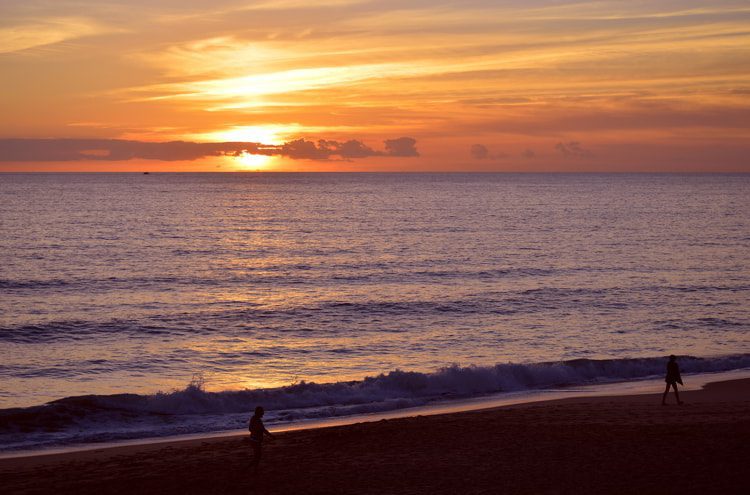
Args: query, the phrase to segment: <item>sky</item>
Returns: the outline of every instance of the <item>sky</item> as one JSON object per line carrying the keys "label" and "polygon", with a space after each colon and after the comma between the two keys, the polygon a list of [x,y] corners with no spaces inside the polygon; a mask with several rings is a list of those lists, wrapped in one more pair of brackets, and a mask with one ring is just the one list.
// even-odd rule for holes
{"label": "sky", "polygon": [[750,3],[743,1],[641,0],[586,2],[545,1],[337,0],[126,0],[0,0],[0,171],[297,171],[750,172]]}

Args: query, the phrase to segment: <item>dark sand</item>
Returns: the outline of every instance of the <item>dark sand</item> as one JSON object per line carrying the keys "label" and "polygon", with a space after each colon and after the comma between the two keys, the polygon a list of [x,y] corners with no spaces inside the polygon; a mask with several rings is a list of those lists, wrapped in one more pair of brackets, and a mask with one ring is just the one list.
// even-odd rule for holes
{"label": "dark sand", "polygon": [[750,379],[709,384],[704,390],[683,393],[684,406],[677,406],[671,393],[668,406],[660,406],[660,394],[572,399],[453,414],[408,418],[278,434],[276,442],[267,444],[260,471],[255,475],[248,469],[249,447],[244,438],[231,437],[113,448],[83,452],[0,460],[0,493],[183,494],[187,493],[340,494],[607,493],[669,494],[750,493]]}

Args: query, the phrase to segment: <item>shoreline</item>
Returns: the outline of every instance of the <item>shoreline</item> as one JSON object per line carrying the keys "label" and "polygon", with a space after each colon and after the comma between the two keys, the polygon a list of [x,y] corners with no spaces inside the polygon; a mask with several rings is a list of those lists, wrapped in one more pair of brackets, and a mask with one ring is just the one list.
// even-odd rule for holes
{"label": "shoreline", "polygon": [[248,473],[249,448],[244,435],[114,447],[76,452],[0,459],[0,478],[9,493],[246,493],[255,489],[264,493],[493,493],[498,490],[510,493],[655,493],[741,493],[746,486],[743,467],[750,453],[750,378],[712,382],[699,390],[681,390],[684,406],[677,406],[671,393],[666,407],[660,405],[660,393],[567,398],[468,411],[416,416],[313,429],[279,432],[277,441],[267,444],[261,474]]}
{"label": "shoreline", "polygon": [[[656,389],[663,386],[663,378],[647,378],[638,380],[593,384],[556,389],[527,390],[462,399],[440,401],[421,406],[389,410],[380,412],[307,420],[285,423],[267,424],[269,430],[275,433],[344,426],[362,423],[369,423],[384,420],[457,413],[566,400],[576,400],[591,397],[631,397],[651,393]],[[0,462],[5,459],[71,454],[82,452],[134,447],[231,438],[245,436],[245,428],[239,429],[117,440],[94,443],[87,443],[14,450],[0,451]],[[686,392],[700,390],[708,384],[750,378],[750,368],[722,372],[685,375],[686,386],[679,389]]]}

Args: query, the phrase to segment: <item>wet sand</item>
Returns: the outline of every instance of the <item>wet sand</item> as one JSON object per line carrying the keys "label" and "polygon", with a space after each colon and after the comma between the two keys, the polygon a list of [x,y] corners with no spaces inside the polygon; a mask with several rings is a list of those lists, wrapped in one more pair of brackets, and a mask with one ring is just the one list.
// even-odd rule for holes
{"label": "wet sand", "polygon": [[229,437],[120,447],[80,452],[0,460],[0,489],[1,493],[95,494],[122,493],[195,494],[448,494],[503,493],[575,494],[582,493],[723,493],[748,493],[750,485],[750,379],[712,383],[702,390],[681,393],[685,405],[677,406],[671,393],[668,406],[660,406],[660,393],[651,395],[577,398],[442,415],[417,417],[282,433],[265,446],[264,459],[257,474],[249,468],[250,449],[245,438]]}

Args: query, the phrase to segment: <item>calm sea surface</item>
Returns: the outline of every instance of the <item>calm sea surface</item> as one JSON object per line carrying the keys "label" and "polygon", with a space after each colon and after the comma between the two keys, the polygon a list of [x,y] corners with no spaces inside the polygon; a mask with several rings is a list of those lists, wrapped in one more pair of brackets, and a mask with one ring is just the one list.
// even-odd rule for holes
{"label": "calm sea surface", "polygon": [[[183,390],[195,373],[203,374],[204,388],[187,387],[208,401],[206,391],[274,388],[300,381],[363,386],[364,377],[427,383],[437,376],[467,395],[492,391],[486,376],[531,373],[539,363],[564,361],[601,369],[582,378],[603,379],[639,362],[644,375],[662,371],[664,355],[695,356],[706,370],[750,366],[750,175],[308,174],[2,174],[0,182],[0,408],[25,407],[75,395],[138,394],[142,398],[159,391]],[[328,397],[303,406],[336,406],[340,390],[303,384],[303,393]],[[400,399],[387,394],[358,401]]]}

